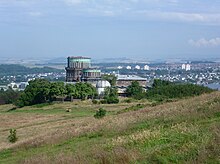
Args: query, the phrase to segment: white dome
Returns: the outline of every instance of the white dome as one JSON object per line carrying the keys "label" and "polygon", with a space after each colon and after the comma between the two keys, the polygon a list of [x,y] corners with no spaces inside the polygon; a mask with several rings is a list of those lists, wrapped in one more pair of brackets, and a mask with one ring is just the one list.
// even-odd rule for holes
{"label": "white dome", "polygon": [[111,87],[111,85],[108,81],[104,80],[101,80],[97,82],[96,87],[97,88],[102,88]]}

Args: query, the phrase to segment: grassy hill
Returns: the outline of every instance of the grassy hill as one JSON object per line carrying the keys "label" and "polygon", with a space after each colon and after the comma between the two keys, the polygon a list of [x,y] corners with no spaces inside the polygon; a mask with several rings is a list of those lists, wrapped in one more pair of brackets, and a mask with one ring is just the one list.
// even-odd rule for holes
{"label": "grassy hill", "polygon": [[[95,105],[88,101],[78,101],[70,103],[61,103],[37,105],[14,110],[8,110],[13,107],[9,105],[0,106],[0,163],[40,163],[44,164],[57,163],[154,163],[220,163],[220,92],[215,92],[196,97],[160,104],[158,104],[145,100],[109,105],[99,104]],[[11,128],[17,129],[18,142],[12,144],[8,142],[7,137]],[[92,115],[101,107],[107,110],[107,116],[102,119],[95,119]],[[71,112],[66,112],[67,109],[71,109]]]}

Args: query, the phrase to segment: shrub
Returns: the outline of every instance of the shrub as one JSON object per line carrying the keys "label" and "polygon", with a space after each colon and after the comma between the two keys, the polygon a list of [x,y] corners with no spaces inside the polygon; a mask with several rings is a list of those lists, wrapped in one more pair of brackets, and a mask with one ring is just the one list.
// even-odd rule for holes
{"label": "shrub", "polygon": [[99,104],[99,101],[94,99],[92,101],[93,104]]}
{"label": "shrub", "polygon": [[16,129],[10,129],[10,133],[8,137],[8,141],[12,143],[15,143],[17,140],[18,139],[16,133]]}
{"label": "shrub", "polygon": [[105,99],[104,99],[99,102],[102,104],[107,104],[107,100]]}
{"label": "shrub", "polygon": [[98,111],[97,110],[95,115],[93,116],[98,119],[103,118],[106,114],[106,110],[102,108],[101,107]]}
{"label": "shrub", "polygon": [[109,97],[106,99],[108,104],[115,104],[119,103],[119,99],[116,97]]}
{"label": "shrub", "polygon": [[126,103],[131,103],[132,101],[132,99],[130,98],[126,99],[122,101]]}

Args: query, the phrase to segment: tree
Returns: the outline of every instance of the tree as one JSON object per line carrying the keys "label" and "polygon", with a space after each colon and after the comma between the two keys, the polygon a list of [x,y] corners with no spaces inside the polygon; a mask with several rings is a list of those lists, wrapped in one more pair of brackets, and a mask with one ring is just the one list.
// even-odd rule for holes
{"label": "tree", "polygon": [[171,82],[159,79],[154,79],[154,81],[152,87],[155,88],[162,86],[165,86],[170,85],[173,83]]}
{"label": "tree", "polygon": [[48,101],[51,96],[50,93],[50,82],[48,80],[42,79],[36,79],[34,80],[29,82],[29,84],[26,88],[25,90],[20,96],[18,100],[15,104],[16,105],[19,107],[21,107],[31,105],[42,103],[44,103]]}
{"label": "tree", "polygon": [[137,99],[141,99],[143,95],[143,89],[141,85],[140,87],[140,84],[136,81],[134,81],[131,83],[132,84],[128,86],[126,92],[128,97],[132,97]]}
{"label": "tree", "polygon": [[76,86],[72,84],[66,84],[65,88],[66,86],[66,93],[69,98],[70,96],[71,102],[73,99],[73,97],[78,97],[75,95],[79,94],[75,92],[78,90],[76,90]]}
{"label": "tree", "polygon": [[51,82],[49,96],[51,102],[56,96],[62,96],[63,101],[64,101],[64,97],[66,93],[66,88],[63,82],[53,82],[52,84]]}
{"label": "tree", "polygon": [[97,96],[97,93],[96,88],[91,85],[92,84],[86,83],[84,83],[80,82],[82,83],[77,83],[75,84],[76,88],[76,91],[75,98],[79,98],[83,100],[89,98],[93,98],[96,94]]}
{"label": "tree", "polygon": [[67,95],[73,98],[83,99],[92,98],[97,95],[97,93],[96,88],[92,86],[92,85],[88,83],[84,83],[80,82],[81,83],[76,83],[75,85],[69,84],[66,85],[66,89]]}
{"label": "tree", "polygon": [[106,80],[112,85],[110,86],[115,86],[116,85],[117,77],[114,75],[106,75],[108,74],[102,76],[103,81],[104,80]]}
{"label": "tree", "polygon": [[119,103],[118,94],[117,89],[113,87],[108,87],[105,89],[104,98],[104,102],[108,103],[109,104],[114,104]]}
{"label": "tree", "polygon": [[21,93],[22,92],[12,90],[10,87],[9,89],[5,91],[3,90],[0,91],[0,104],[7,104],[14,103],[18,98]]}

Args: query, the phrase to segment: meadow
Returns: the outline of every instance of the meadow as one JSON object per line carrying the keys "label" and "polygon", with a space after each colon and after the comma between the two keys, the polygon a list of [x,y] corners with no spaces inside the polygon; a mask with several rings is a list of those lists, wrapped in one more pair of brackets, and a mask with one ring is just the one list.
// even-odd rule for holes
{"label": "meadow", "polygon": [[[45,104],[29,106],[18,109],[14,109],[12,105],[0,105],[0,163],[23,163],[32,164],[39,163],[43,164],[58,163],[156,163],[220,163],[220,92],[207,93],[200,96],[158,103],[150,102],[146,99],[129,101],[121,100],[119,104],[92,104],[92,100]],[[18,141],[14,143],[10,143],[7,138],[11,128],[16,129],[17,133]],[[94,114],[99,108],[103,108],[107,111],[107,115],[101,119],[94,118]]]}

